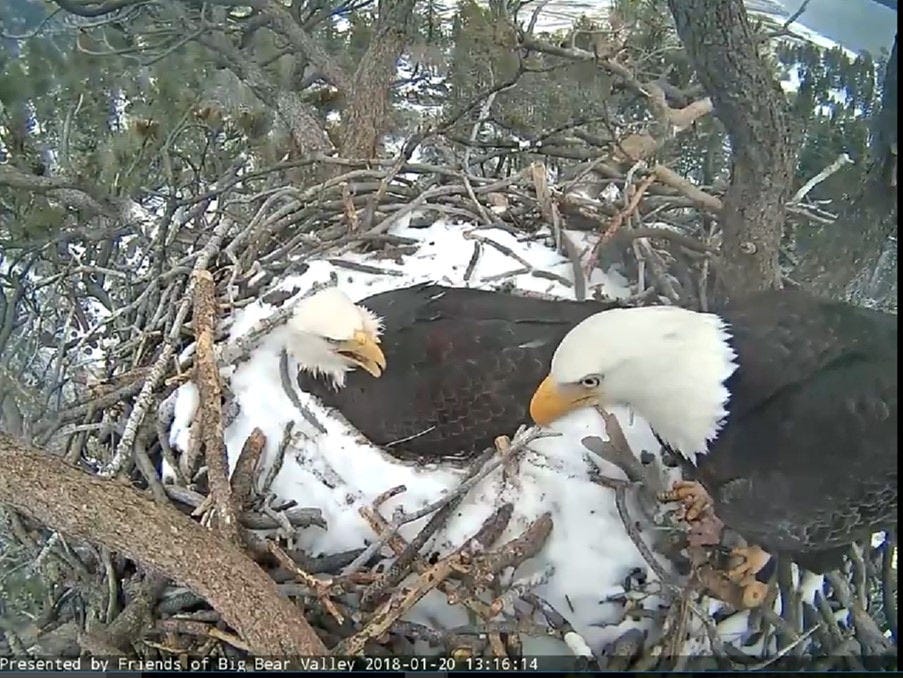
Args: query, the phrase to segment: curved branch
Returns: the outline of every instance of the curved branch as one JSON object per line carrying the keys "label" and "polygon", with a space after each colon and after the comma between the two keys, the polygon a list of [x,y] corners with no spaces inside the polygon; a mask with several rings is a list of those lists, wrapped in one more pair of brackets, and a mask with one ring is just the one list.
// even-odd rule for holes
{"label": "curved branch", "polygon": [[286,7],[274,0],[257,0],[252,3],[248,3],[263,12],[270,20],[272,27],[287,38],[293,45],[297,47],[325,79],[345,94],[350,93],[353,85],[346,72],[307,31],[297,24]]}
{"label": "curved branch", "polygon": [[1,165],[0,170],[0,186],[42,194],[51,194],[66,205],[74,209],[83,210],[91,215],[99,215],[111,218],[116,218],[115,211],[109,206],[104,204],[93,197],[81,187],[74,183],[58,177],[46,177],[29,174],[10,165]]}
{"label": "curved branch", "polygon": [[241,636],[255,654],[274,656],[325,655],[326,648],[294,604],[281,596],[275,583],[242,550],[191,520],[171,506],[155,503],[149,496],[121,482],[93,477],[57,458],[29,447],[0,432],[0,501],[50,527],[70,536],[103,545],[180,583],[208,601]]}

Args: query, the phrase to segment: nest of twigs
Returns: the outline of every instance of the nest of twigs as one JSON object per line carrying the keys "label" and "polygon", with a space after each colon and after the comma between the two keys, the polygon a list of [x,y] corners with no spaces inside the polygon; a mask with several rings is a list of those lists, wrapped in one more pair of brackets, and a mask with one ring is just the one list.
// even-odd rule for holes
{"label": "nest of twigs", "polygon": [[[509,541],[499,542],[511,516],[511,505],[501,505],[465,543],[447,554],[429,554],[423,548],[474,484],[521,451],[537,433],[525,430],[474,462],[458,490],[412,515],[382,515],[381,503],[404,488],[390,488],[363,513],[377,538],[367,549],[313,558],[293,546],[296,529],[324,523],[318,510],[279,501],[267,491],[272,478],[258,477],[264,438],[258,430],[247,441],[230,479],[221,434],[230,417],[218,366],[244,360],[261,334],[288,316],[288,307],[257,332],[225,350],[215,348],[225,329],[223,316],[265,294],[274,280],[320,256],[337,262],[344,252],[361,248],[391,257],[408,252],[416,244],[387,232],[398,219],[460,218],[532,237],[542,228],[572,264],[574,297],[588,297],[587,273],[609,254],[626,263],[636,283],[633,304],[665,299],[697,307],[703,301],[710,242],[695,228],[667,229],[643,224],[639,214],[672,202],[679,209],[703,199],[673,179],[638,167],[606,170],[625,198],[618,204],[574,192],[578,182],[548,186],[546,168],[535,164],[504,179],[483,179],[454,170],[410,162],[413,143],[395,161],[363,163],[321,159],[342,165],[348,173],[303,190],[288,186],[249,197],[228,181],[137,238],[146,252],[139,266],[119,252],[126,279],[106,294],[114,312],[85,318],[76,337],[63,334],[57,345],[53,388],[25,393],[32,400],[20,433],[57,456],[33,454],[2,438],[4,451],[17,471],[0,484],[0,500],[23,513],[7,512],[6,552],[50,583],[37,596],[37,616],[5,624],[2,654],[65,657],[85,654],[152,659],[207,657],[238,661],[256,654],[413,655],[425,650],[447,656],[519,656],[526,636],[555,636],[565,641],[579,662],[605,668],[763,667],[774,662],[809,658],[818,667],[860,670],[895,647],[878,625],[896,630],[894,542],[855,551],[847,571],[829,574],[827,591],[813,606],[797,601],[784,566],[766,604],[749,616],[754,633],[778,638],[754,657],[718,639],[717,622],[703,606],[704,587],[691,577],[675,575],[637,532],[628,505],[660,490],[653,478],[618,454],[605,456],[624,468],[630,481],[598,480],[614,491],[624,525],[644,554],[670,604],[655,639],[630,630],[609,648],[592,652],[565,616],[531,591],[539,581],[514,579],[503,587],[501,576],[540,551],[554,525],[546,514]],[[200,387],[197,437],[190,452],[178,459],[167,441],[175,387],[190,378]],[[465,628],[441,629],[401,620],[417,601],[434,590],[468,610],[472,623]],[[64,357],[103,343],[110,346],[100,360],[102,372]],[[564,230],[575,227],[599,231],[593,250],[579,253]],[[411,542],[396,533],[401,525],[429,515],[429,520]],[[166,457],[178,481],[164,486],[156,470]],[[240,226],[229,208],[254,204],[257,210]],[[500,613],[514,601],[542,614],[515,616]],[[223,581],[240,582],[250,590],[217,588],[217,572]],[[47,291],[25,290],[40,310]],[[779,594],[786,614],[774,615],[769,604]],[[62,319],[34,313],[33,327]],[[221,206],[203,219],[198,218],[214,196]],[[625,617],[637,610],[625,585]],[[474,236],[474,258],[491,242]],[[838,623],[838,608],[849,610],[852,624]],[[377,555],[381,548],[393,554],[387,562]],[[53,507],[54,497],[72,498]],[[98,501],[103,510],[84,510]],[[111,480],[90,479],[86,471]]]}

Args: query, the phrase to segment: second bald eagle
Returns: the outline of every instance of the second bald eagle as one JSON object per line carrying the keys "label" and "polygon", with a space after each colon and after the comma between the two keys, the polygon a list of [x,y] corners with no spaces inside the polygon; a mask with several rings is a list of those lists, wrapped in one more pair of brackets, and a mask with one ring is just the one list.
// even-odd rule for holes
{"label": "second bald eagle", "polygon": [[520,425],[529,423],[528,397],[547,371],[556,346],[571,328],[588,316],[615,306],[613,302],[552,301],[468,288],[453,288],[435,284],[421,284],[370,296],[356,305],[337,289],[326,290],[301,302],[289,325],[288,351],[299,363],[298,386],[339,411],[362,434],[394,456],[423,462],[471,458],[491,446],[496,436],[513,434]]}
{"label": "second bald eagle", "polygon": [[840,553],[854,540],[897,524],[897,322],[895,316],[816,298],[797,290],[762,293],[730,306],[718,315],[662,306],[608,311],[589,317],[568,333],[554,353],[549,374],[532,396],[531,415],[538,424],[548,424],[577,408],[598,404],[626,404],[647,421],[660,439],[695,465],[695,476],[713,498],[715,515],[750,541],[774,554],[781,553],[817,572],[837,566]]}

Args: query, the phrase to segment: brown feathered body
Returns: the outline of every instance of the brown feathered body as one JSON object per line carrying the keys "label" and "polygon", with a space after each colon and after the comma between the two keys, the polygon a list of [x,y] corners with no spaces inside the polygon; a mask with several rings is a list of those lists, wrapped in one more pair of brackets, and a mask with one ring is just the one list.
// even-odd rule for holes
{"label": "brown feathered body", "polygon": [[344,388],[334,389],[323,380],[301,371],[298,381],[300,388],[337,410],[368,439],[396,457],[424,462],[471,458],[491,446],[498,435],[512,435],[520,425],[529,423],[529,396],[548,370],[553,351],[569,329],[589,315],[615,306],[615,302],[585,301],[555,301],[468,288],[453,288],[435,284],[422,284],[371,296],[358,303],[382,317],[384,327],[381,343],[388,367],[378,380],[358,369],[348,374]]}
{"label": "brown feathered body", "polygon": [[762,293],[718,312],[728,322],[739,367],[726,383],[730,394],[728,419],[707,455],[702,456],[694,473],[713,498],[716,515],[747,539],[774,553],[786,553],[811,570],[822,571],[837,566],[839,554],[855,539],[867,538],[871,532],[897,525],[897,321],[895,316],[813,297],[798,290]]}

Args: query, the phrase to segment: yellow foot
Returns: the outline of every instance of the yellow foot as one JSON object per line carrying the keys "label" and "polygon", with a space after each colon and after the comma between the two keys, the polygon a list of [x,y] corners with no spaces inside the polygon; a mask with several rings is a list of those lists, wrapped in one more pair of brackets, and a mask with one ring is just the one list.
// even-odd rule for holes
{"label": "yellow foot", "polygon": [[752,609],[762,605],[768,592],[768,585],[753,579],[753,581],[740,584],[742,590],[741,601],[743,607]]}
{"label": "yellow foot", "polygon": [[712,499],[702,485],[695,481],[687,481],[681,480],[674,483],[671,490],[660,494],[658,499],[664,502],[679,501],[683,504],[677,517],[688,522],[693,522],[697,520],[708,510],[712,508]]}
{"label": "yellow foot", "polygon": [[732,558],[731,567],[727,571],[727,576],[733,581],[742,585],[746,585],[751,580],[755,581],[755,576],[769,561],[770,555],[758,546],[748,546],[746,547],[736,548],[731,551]]}
{"label": "yellow foot", "polygon": [[768,593],[768,586],[752,577],[740,583],[731,581],[724,570],[716,569],[712,563],[704,562],[696,571],[700,581],[711,594],[738,609],[750,609],[758,607],[763,604]]}

